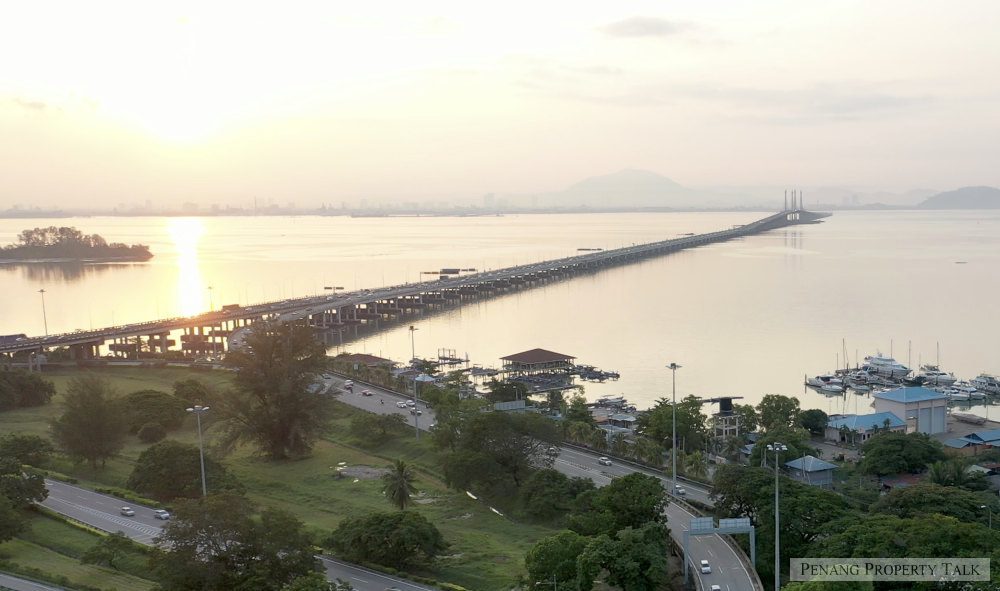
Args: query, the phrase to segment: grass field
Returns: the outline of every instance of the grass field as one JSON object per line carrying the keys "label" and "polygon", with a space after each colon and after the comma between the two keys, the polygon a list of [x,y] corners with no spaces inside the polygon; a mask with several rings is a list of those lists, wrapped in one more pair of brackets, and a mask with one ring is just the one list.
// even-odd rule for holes
{"label": "grass field", "polygon": [[31,528],[19,537],[0,545],[0,559],[8,560],[22,567],[34,568],[44,572],[48,577],[57,578],[64,577],[63,584],[70,586],[74,584],[119,591],[149,591],[155,586],[154,581],[135,576],[146,571],[147,558],[144,554],[137,552],[126,557],[119,566],[119,570],[80,563],[79,559],[85,551],[98,541],[98,536],[83,531],[55,519],[34,514],[30,520]]}
{"label": "grass field", "polygon": [[[351,466],[387,467],[393,459],[401,458],[418,468],[417,485],[421,492],[415,508],[440,529],[452,548],[433,567],[415,573],[480,591],[509,590],[524,572],[523,556],[535,541],[555,532],[551,528],[519,523],[493,513],[487,506],[445,486],[440,479],[439,457],[426,436],[416,443],[412,430],[406,429],[398,437],[372,450],[363,448],[347,434],[351,416],[364,411],[338,403],[336,417],[327,436],[317,444],[311,457],[295,461],[271,462],[255,456],[251,449],[240,449],[224,459],[224,463],[247,486],[248,496],[262,504],[285,509],[298,517],[321,539],[344,518],[393,509],[380,493],[378,479],[336,478],[335,466],[341,461]],[[171,392],[173,381],[194,377],[223,388],[230,378],[230,373],[131,367],[88,370],[108,378],[122,395],[143,388]],[[83,484],[123,487],[139,454],[147,447],[132,436],[120,456],[108,461],[106,467],[95,472],[85,465],[75,465],[65,459],[57,460],[51,468],[79,479]],[[0,414],[0,429],[48,435],[48,422],[60,414],[59,399],[67,383],[79,370],[61,370],[44,374],[56,384],[59,393],[50,405],[36,409],[24,409]],[[170,433],[169,438],[190,443],[198,443],[192,416],[179,431]]]}

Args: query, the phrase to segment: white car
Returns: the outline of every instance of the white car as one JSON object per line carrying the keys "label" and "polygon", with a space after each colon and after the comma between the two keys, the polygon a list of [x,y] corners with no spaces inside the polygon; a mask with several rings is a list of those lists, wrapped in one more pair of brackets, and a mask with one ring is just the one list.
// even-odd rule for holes
{"label": "white car", "polygon": [[120,510],[121,515],[130,517],[135,516],[135,511],[131,508],[127,506],[123,506]]}
{"label": "white car", "polygon": [[708,561],[706,560],[701,560],[700,563],[701,574],[710,574],[711,572],[711,568]]}
{"label": "white car", "polygon": [[679,485],[675,485],[675,494],[678,496],[686,496],[686,489],[685,489]]}
{"label": "white car", "polygon": [[170,520],[170,515],[168,511],[161,509],[154,511],[154,518],[161,520]]}
{"label": "white car", "polygon": [[712,584],[714,585],[711,585],[710,591],[721,591],[721,586],[716,584]]}
{"label": "white car", "polygon": [[408,400],[407,402],[406,400],[406,405],[410,407],[415,407],[416,405],[414,401],[412,400]]}
{"label": "white car", "polygon": [[403,409],[407,408],[407,404],[405,402],[401,401],[397,401],[395,405],[399,408],[403,408]]}
{"label": "white car", "polygon": [[611,466],[612,464],[611,460],[607,457],[600,457],[597,461],[599,465],[607,466]]}

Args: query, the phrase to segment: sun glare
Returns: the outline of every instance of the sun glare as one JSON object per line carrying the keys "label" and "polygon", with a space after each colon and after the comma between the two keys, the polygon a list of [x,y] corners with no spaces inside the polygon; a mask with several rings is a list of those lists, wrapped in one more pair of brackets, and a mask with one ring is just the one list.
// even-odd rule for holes
{"label": "sun glare", "polygon": [[177,302],[180,313],[184,315],[193,315],[206,310],[205,296],[206,290],[199,268],[198,243],[204,232],[204,226],[202,220],[195,218],[173,218],[168,220],[168,230],[173,242],[177,258],[178,275],[177,280]]}

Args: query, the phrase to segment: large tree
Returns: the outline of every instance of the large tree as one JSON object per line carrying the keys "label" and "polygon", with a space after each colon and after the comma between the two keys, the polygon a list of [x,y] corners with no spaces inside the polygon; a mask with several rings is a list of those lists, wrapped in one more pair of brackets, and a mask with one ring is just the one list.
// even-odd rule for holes
{"label": "large tree", "polygon": [[447,548],[447,544],[436,527],[421,515],[412,511],[399,511],[390,513],[374,513],[364,517],[346,519],[326,538],[325,545],[352,561],[368,561],[398,569],[416,563],[426,564]]}
{"label": "large tree", "polygon": [[124,412],[128,420],[130,433],[136,434],[144,425],[151,423],[157,423],[166,430],[175,430],[180,428],[187,414],[185,410],[186,406],[185,402],[169,393],[153,390],[140,390],[126,395],[122,400]]}
{"label": "large tree", "polygon": [[[568,589],[576,589],[577,573],[577,559],[586,547],[590,540],[573,531],[563,531],[556,534],[540,540],[528,551],[525,557],[525,566],[529,576],[529,581],[547,584],[554,582],[560,587]],[[580,591],[588,591],[592,586],[582,585]],[[532,586],[531,588],[546,588],[543,586]]]}
{"label": "large tree", "polygon": [[10,410],[16,408],[39,406],[49,403],[56,390],[52,383],[40,377],[37,373],[33,373],[22,370],[0,371],[0,411]]}
{"label": "large tree", "polygon": [[673,577],[667,556],[669,552],[668,529],[663,523],[650,522],[640,527],[627,527],[612,535],[604,534],[592,539],[578,559],[578,583],[581,589],[591,589],[587,581],[593,581],[602,570],[606,571],[606,582],[618,588],[633,591],[656,591],[664,588]]}
{"label": "large tree", "polygon": [[0,457],[8,457],[17,459],[20,463],[35,466],[40,466],[47,462],[54,450],[51,441],[35,434],[12,433],[0,437]]}
{"label": "large tree", "polygon": [[520,511],[531,518],[544,521],[551,520],[561,517],[571,510],[575,499],[581,494],[595,488],[593,481],[586,478],[576,477],[571,478],[553,469],[540,469],[531,475],[521,489],[518,499],[520,506]]}
{"label": "large tree", "polygon": [[931,463],[944,459],[943,446],[937,441],[922,433],[913,433],[883,432],[869,439],[862,447],[863,458],[859,466],[864,473],[882,476],[892,474],[921,472]]}
{"label": "large tree", "polygon": [[255,519],[256,507],[244,497],[231,494],[219,494],[196,500],[177,501],[173,517],[157,540],[160,550],[153,556],[153,564],[162,588],[166,591],[187,591],[191,589],[219,589],[277,591],[297,577],[311,573],[316,566],[312,545],[302,523],[288,513],[278,510],[264,508]]}
{"label": "large tree", "polygon": [[750,458],[750,465],[755,466],[767,465],[773,468],[775,456],[773,451],[768,451],[767,445],[779,443],[785,446],[787,450],[778,453],[778,461],[782,466],[787,462],[808,455],[816,455],[820,452],[812,446],[808,431],[801,428],[773,427],[761,435],[755,443]]}
{"label": "large tree", "polygon": [[819,409],[809,409],[799,413],[797,421],[799,426],[807,430],[813,435],[821,435],[824,433],[828,423],[828,415],[823,411]]}
{"label": "large tree", "polygon": [[[178,497],[195,498],[202,495],[199,447],[171,440],[167,440],[151,446],[145,450],[140,455],[126,484],[128,488],[141,494],[162,500],[170,500]],[[206,488],[212,492],[229,491],[238,491],[242,488],[232,475],[228,473],[224,466],[206,454],[205,461]]]}
{"label": "large tree", "polygon": [[[677,404],[677,442],[681,450],[690,451],[703,449],[708,433],[706,422],[707,417],[702,411],[702,401],[695,396],[687,396]],[[672,444],[673,421],[673,407],[672,400],[664,398],[657,401],[654,407],[640,416],[638,424],[642,434],[656,441],[662,441],[666,446]]]}
{"label": "large tree", "polygon": [[332,410],[331,400],[309,391],[318,374],[325,366],[325,351],[322,344],[315,340],[309,327],[289,323],[279,324],[261,322],[254,325],[247,337],[244,346],[228,355],[226,360],[237,369],[235,392],[219,399],[220,413],[224,420],[222,444],[225,449],[240,443],[251,443],[273,460],[308,455],[316,439],[327,427]]}
{"label": "large tree", "polygon": [[116,454],[124,445],[129,423],[123,413],[115,391],[105,379],[85,374],[70,381],[63,401],[64,413],[52,423],[52,434],[57,445],[76,460],[89,462],[92,468],[96,470],[99,462],[103,466],[105,461]]}
{"label": "large tree", "polygon": [[971,492],[928,482],[922,482],[909,487],[895,488],[872,505],[870,511],[874,514],[886,514],[904,518],[912,518],[930,514],[940,514],[953,517],[964,522],[982,522],[988,519],[988,513],[981,507],[995,502],[995,494],[987,497]]}
{"label": "large tree", "polygon": [[27,524],[23,511],[25,507],[45,499],[47,495],[43,477],[36,474],[30,474],[23,471],[20,462],[16,457],[0,457],[0,542],[6,541],[23,530]]}
{"label": "large tree", "polygon": [[627,527],[638,528],[649,522],[665,523],[664,509],[667,503],[666,492],[659,478],[636,472],[623,477],[616,478],[607,486],[585,492],[578,497],[576,508],[569,518],[570,528],[584,535],[611,534]]}
{"label": "large tree", "polygon": [[766,431],[778,428],[788,428],[796,424],[800,410],[800,405],[798,399],[778,394],[765,394],[757,406],[757,410],[760,426]]}

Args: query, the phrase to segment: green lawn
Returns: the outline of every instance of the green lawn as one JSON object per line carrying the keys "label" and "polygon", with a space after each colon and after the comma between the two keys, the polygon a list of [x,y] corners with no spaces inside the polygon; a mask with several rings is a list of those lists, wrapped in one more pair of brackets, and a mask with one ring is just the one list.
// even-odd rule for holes
{"label": "green lawn", "polygon": [[149,591],[155,586],[154,582],[135,575],[146,571],[146,556],[138,552],[127,557],[119,567],[120,571],[104,567],[81,564],[78,558],[99,539],[96,535],[85,532],[55,519],[35,514],[30,520],[31,526],[28,531],[16,538],[0,545],[0,557],[23,567],[38,569],[53,578],[65,577],[61,583],[71,587],[75,584],[120,591]]}
{"label": "green lawn", "polygon": [[[298,461],[270,462],[254,455],[250,449],[239,449],[223,461],[246,486],[250,497],[261,504],[282,508],[296,515],[321,538],[345,518],[392,509],[380,493],[378,479],[336,479],[334,467],[341,461],[350,466],[386,467],[398,457],[418,467],[418,486],[423,493],[416,508],[438,527],[451,545],[448,555],[426,571],[416,573],[481,591],[508,590],[524,572],[523,556],[535,541],[555,532],[551,528],[519,523],[492,513],[486,505],[448,489],[440,479],[439,457],[426,436],[415,442],[412,429],[405,429],[397,438],[369,451],[347,434],[351,416],[362,411],[338,403],[338,417],[333,422],[328,436],[317,444],[311,457]],[[231,378],[230,373],[148,368],[102,368],[87,370],[108,377],[122,395],[145,388],[171,391],[174,381],[194,377],[221,387]],[[123,487],[139,454],[147,447],[132,436],[120,456],[108,461],[106,467],[95,472],[85,465],[74,465],[66,459],[55,460],[52,469],[79,479],[85,485]],[[0,413],[0,430],[48,434],[48,422],[60,413],[59,400],[67,382],[81,370],[61,369],[44,375],[56,384],[58,393],[52,404],[39,408]],[[170,433],[169,438],[197,444],[194,417],[190,417],[179,431]]]}

